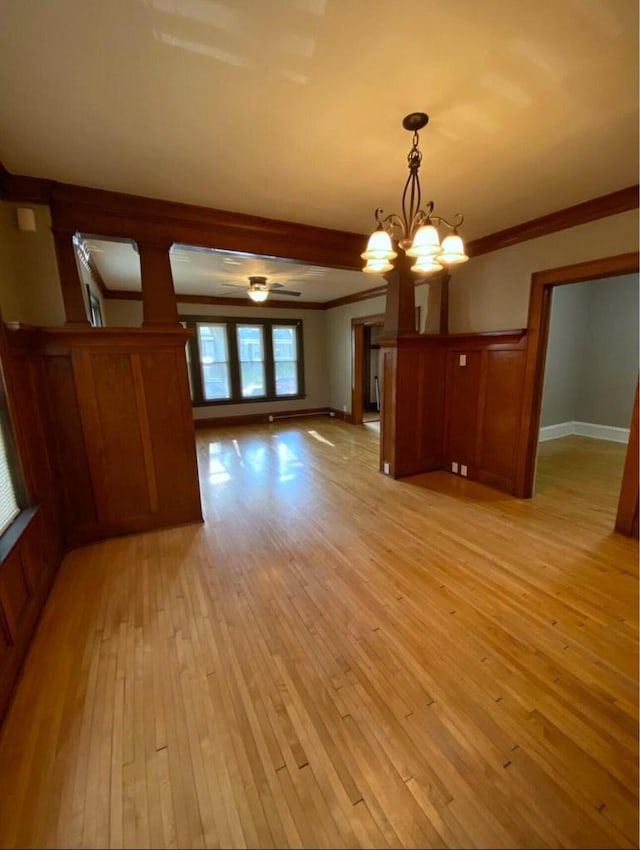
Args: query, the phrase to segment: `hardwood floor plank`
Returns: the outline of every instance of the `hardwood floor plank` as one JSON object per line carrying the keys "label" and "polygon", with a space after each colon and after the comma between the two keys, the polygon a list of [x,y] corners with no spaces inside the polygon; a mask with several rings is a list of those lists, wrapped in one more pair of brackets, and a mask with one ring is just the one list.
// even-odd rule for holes
{"label": "hardwood floor plank", "polygon": [[376,432],[325,418],[199,432],[198,445],[205,523],[112,540],[68,554],[46,607],[0,736],[0,847],[638,847],[638,543],[612,533],[625,447],[577,437],[541,445],[536,497],[523,502],[441,471],[398,482],[379,474]]}

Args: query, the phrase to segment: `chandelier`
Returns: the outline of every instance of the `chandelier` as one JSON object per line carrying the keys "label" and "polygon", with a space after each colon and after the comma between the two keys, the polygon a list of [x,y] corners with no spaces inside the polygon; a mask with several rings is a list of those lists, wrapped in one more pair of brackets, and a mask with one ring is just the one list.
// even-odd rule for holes
{"label": "chandelier", "polygon": [[[393,247],[393,240],[397,241],[400,248],[410,257],[415,258],[415,263],[410,267],[414,272],[425,274],[441,270],[445,266],[462,263],[468,260],[463,243],[457,229],[465,220],[461,213],[456,214],[452,223],[433,213],[434,204],[431,200],[422,207],[421,188],[418,174],[422,158],[418,147],[419,141],[418,131],[428,124],[428,114],[416,112],[408,115],[403,119],[403,127],[413,133],[412,146],[407,158],[409,171],[402,198],[402,214],[392,213],[383,217],[383,208],[376,209],[375,216],[378,226],[369,239],[366,250],[361,256],[366,262],[363,272],[381,274],[392,270],[391,260],[398,256]],[[438,228],[443,226],[451,231],[441,242]]]}

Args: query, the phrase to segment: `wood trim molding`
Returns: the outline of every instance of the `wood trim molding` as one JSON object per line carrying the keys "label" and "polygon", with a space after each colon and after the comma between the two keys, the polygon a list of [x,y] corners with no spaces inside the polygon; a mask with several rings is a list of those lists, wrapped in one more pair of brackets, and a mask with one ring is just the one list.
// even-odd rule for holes
{"label": "wood trim molding", "polygon": [[623,254],[541,271],[533,274],[531,280],[527,333],[528,339],[523,382],[523,398],[517,459],[515,495],[524,498],[532,497],[533,491],[542,399],[542,393],[551,307],[551,290],[555,286],[638,272],[640,265],[640,256],[638,252]]}
{"label": "wood trim molding", "polygon": [[472,241],[467,244],[467,254],[472,257],[498,250],[568,228],[635,209],[639,207],[639,185],[634,185],[575,205],[491,234]]}
{"label": "wood trim molding", "polygon": [[374,298],[381,296],[386,296],[387,292],[387,284],[376,287],[326,302],[323,303],[323,309],[329,309]]}
{"label": "wood trim molding", "polygon": [[637,384],[634,401],[632,419],[618,506],[615,527],[616,531],[627,536],[638,536],[639,492],[639,447],[638,443],[639,389]]}
{"label": "wood trim molding", "polygon": [[[327,407],[316,408],[278,411],[273,410],[262,413],[244,414],[222,417],[211,417],[198,419],[194,419],[194,428],[199,429],[214,427],[232,427],[238,425],[263,424],[271,422],[270,416],[276,421],[282,418],[299,418],[316,415],[330,415],[331,409]],[[340,416],[345,416],[341,411]]]}
{"label": "wood trim molding", "polygon": [[[363,235],[204,207],[57,182],[49,179],[12,174],[0,162],[0,198],[10,201],[51,204],[54,224],[67,224],[71,229],[129,240],[142,235],[162,234],[173,241],[232,250],[240,244],[245,248],[259,254],[258,244],[271,254],[326,264],[349,269],[360,269],[359,255],[367,237]],[[638,208],[640,187],[636,184],[481,237],[468,243],[467,248],[470,258],[571,227]],[[132,233],[125,225],[132,221],[137,225]],[[353,302],[336,299],[332,306]],[[375,296],[362,294],[357,300]]]}
{"label": "wood trim molding", "polygon": [[176,293],[176,298],[179,303],[224,305],[248,307],[255,308],[253,307],[307,310],[321,310],[326,309],[325,304],[321,302],[301,302],[288,299],[277,299],[272,301],[268,298],[265,302],[259,303],[251,301],[248,297],[243,298],[193,295],[187,295]]}

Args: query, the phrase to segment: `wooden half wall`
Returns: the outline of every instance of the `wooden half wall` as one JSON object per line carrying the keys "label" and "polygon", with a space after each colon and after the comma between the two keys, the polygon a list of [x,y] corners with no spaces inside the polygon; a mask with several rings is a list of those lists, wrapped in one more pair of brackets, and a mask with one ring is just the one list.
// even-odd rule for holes
{"label": "wooden half wall", "polygon": [[202,520],[196,458],[194,429],[191,411],[185,355],[186,330],[180,327],[170,330],[138,329],[126,331],[113,329],[74,330],[59,328],[38,331],[38,347],[42,353],[46,388],[45,401],[49,417],[54,462],[62,493],[63,520],[67,545],[73,546],[107,537]]}
{"label": "wooden half wall", "polygon": [[418,335],[380,342],[383,348],[382,367],[381,470],[398,477],[442,469],[452,470],[452,463],[466,467],[467,477],[510,493],[516,493],[516,466],[523,395],[522,388],[526,350],[526,333],[522,330],[497,333],[453,335]]}
{"label": "wooden half wall", "polygon": [[30,346],[20,344],[11,347],[4,327],[0,322],[0,352],[8,412],[14,439],[15,460],[19,475],[20,500],[24,509],[0,540],[0,719],[4,713],[38,619],[61,560],[63,551],[63,537],[56,477],[50,461],[46,423],[41,402],[45,389],[42,359],[34,353]]}

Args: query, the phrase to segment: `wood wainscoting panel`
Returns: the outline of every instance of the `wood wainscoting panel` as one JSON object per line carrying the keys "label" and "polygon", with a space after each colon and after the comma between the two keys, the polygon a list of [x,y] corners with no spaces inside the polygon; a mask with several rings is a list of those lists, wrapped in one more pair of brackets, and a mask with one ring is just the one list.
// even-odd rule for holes
{"label": "wood wainscoting panel", "polygon": [[8,705],[18,674],[59,563],[60,557],[56,547],[56,538],[50,535],[43,509],[32,509],[22,534],[0,564],[0,721]]}
{"label": "wood wainscoting panel", "polygon": [[200,514],[200,491],[193,485],[198,479],[196,455],[194,448],[194,425],[190,406],[180,403],[185,397],[189,398],[188,382],[184,365],[184,350],[179,349],[150,355],[145,353],[139,356],[139,365],[144,392],[146,420],[149,424],[150,461],[155,482],[158,510],[168,516],[174,515],[176,523]]}
{"label": "wood wainscoting panel", "polygon": [[191,411],[184,345],[189,332],[178,326],[174,329],[150,330],[91,329],[83,332],[52,328],[41,332],[43,350],[49,367],[52,428],[56,437],[57,470],[65,492],[65,521],[68,544],[77,545],[104,538],[202,519],[195,451],[195,434]]}
{"label": "wood wainscoting panel", "polygon": [[22,618],[28,603],[30,595],[29,586],[22,562],[21,547],[17,546],[13,549],[3,562],[0,574],[0,601],[9,630],[11,641],[15,643],[21,630]]}
{"label": "wood wainscoting panel", "polygon": [[73,368],[70,355],[52,354],[44,358],[45,390],[49,415],[49,428],[52,438],[53,458],[61,494],[64,534],[67,543],[72,544],[77,540],[89,539],[98,522],[98,517],[83,429],[76,390]]}
{"label": "wood wainscoting panel", "polygon": [[131,355],[128,351],[91,350],[86,348],[74,350],[73,355],[76,384],[98,512],[98,520],[101,525],[112,526],[120,522],[146,516],[151,512],[147,472],[144,461],[144,450]]}
{"label": "wood wainscoting panel", "polygon": [[445,468],[450,469],[453,461],[471,468],[476,464],[476,435],[478,428],[478,408],[480,385],[481,352],[477,351],[459,350],[455,348],[447,353],[445,424],[445,437],[444,442]]}
{"label": "wood wainscoting panel", "polygon": [[445,353],[441,337],[417,336],[389,341],[381,340],[382,355],[381,458],[381,470],[388,462],[390,475],[397,478],[438,469],[442,465],[445,380]]}
{"label": "wood wainscoting panel", "polygon": [[515,347],[503,346],[488,348],[482,352],[482,367],[476,453],[474,479],[483,483],[514,494],[519,430],[523,392],[523,382],[526,350],[523,341]]}

